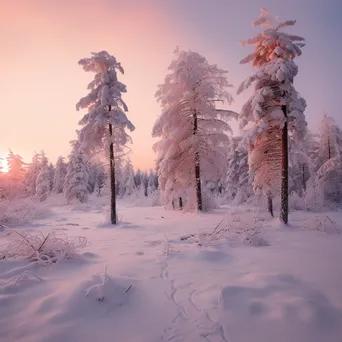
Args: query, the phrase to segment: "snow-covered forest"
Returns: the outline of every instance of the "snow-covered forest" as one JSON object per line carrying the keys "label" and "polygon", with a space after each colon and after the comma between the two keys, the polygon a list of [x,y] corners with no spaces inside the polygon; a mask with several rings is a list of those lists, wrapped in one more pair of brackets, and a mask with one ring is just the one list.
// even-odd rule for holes
{"label": "snow-covered forest", "polygon": [[[248,56],[236,63],[253,65],[253,73],[239,84],[231,84],[229,72],[196,51],[176,48],[164,76],[156,86],[155,99],[161,107],[150,133],[156,142],[150,147],[155,156],[155,166],[142,170],[133,165],[134,142],[130,134],[137,129],[130,116],[130,104],[124,100],[130,86],[120,82],[126,64],[108,51],[93,52],[78,61],[79,67],[91,77],[90,84],[84,84],[83,98],[75,99],[75,115],[80,119],[68,155],[60,155],[57,160],[49,160],[44,151],[35,151],[30,161],[24,161],[19,151],[8,150],[7,157],[0,161],[0,305],[4,313],[0,319],[1,341],[157,341],[224,341],[228,342],[265,341],[337,342],[342,340],[341,258],[342,254],[342,131],[330,112],[307,113],[307,100],[301,96],[294,81],[302,76],[296,60],[305,59],[305,38],[295,34],[296,20],[282,21],[264,9],[253,24],[258,33],[241,42]],[[239,112],[231,109],[233,101],[245,90],[251,94]],[[307,122],[310,115],[321,116],[319,130],[313,130]]]}

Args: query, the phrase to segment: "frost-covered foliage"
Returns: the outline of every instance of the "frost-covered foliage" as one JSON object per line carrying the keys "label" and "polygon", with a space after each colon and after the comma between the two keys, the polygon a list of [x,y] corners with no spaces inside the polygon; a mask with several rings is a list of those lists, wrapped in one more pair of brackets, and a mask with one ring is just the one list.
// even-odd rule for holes
{"label": "frost-covered foliage", "polygon": [[79,122],[83,127],[80,131],[79,139],[81,144],[81,148],[87,150],[92,150],[101,147],[107,147],[109,138],[108,125],[109,123],[116,129],[113,133],[120,145],[125,145],[131,140],[125,130],[126,128],[133,132],[134,127],[125,114],[129,110],[122,97],[122,93],[126,92],[126,86],[118,80],[117,71],[125,73],[120,63],[106,51],[102,51],[97,53],[92,53],[91,57],[82,59],[78,62],[86,72],[91,72],[95,73],[94,78],[88,85],[90,92],[77,103],[76,108],[78,110],[86,108],[87,112]]}
{"label": "frost-covered foliage", "polygon": [[245,202],[247,198],[251,195],[252,191],[251,182],[251,178],[249,173],[248,160],[248,154],[247,150],[243,144],[242,137],[233,137],[228,152],[227,159],[228,163],[227,174],[224,184],[227,199],[230,200],[234,199],[237,205],[238,204]]}
{"label": "frost-covered foliage", "polygon": [[[253,22],[253,26],[262,28],[261,32],[252,38],[242,42],[243,45],[255,45],[254,51],[240,62],[244,64],[250,62],[258,69],[254,74],[241,84],[237,92],[240,93],[254,83],[254,93],[243,107],[239,119],[240,128],[245,130],[245,138],[249,144],[249,165],[254,177],[253,187],[255,191],[261,190],[266,194],[273,196],[278,193],[280,185],[281,165],[281,131],[286,119],[288,126],[290,152],[294,152],[301,148],[301,143],[305,137],[307,124],[304,115],[306,104],[295,89],[293,85],[293,81],[298,72],[298,68],[294,62],[294,58],[301,55],[301,49],[304,45],[304,38],[280,31],[282,28],[293,26],[295,21],[278,22],[278,18],[273,18],[267,10],[262,10],[259,18]],[[282,105],[286,105],[287,119],[285,117]]]}
{"label": "frost-covered foliage", "polygon": [[49,265],[65,259],[73,259],[79,256],[78,250],[85,247],[87,243],[87,238],[79,236],[71,238],[62,232],[57,232],[55,230],[47,234],[43,234],[42,232],[34,233],[26,231],[9,231],[6,237],[9,241],[6,245],[2,246],[0,250],[0,259],[26,259],[30,262],[40,265],[48,266]]}
{"label": "frost-covered foliage", "polygon": [[255,210],[252,218],[250,215],[243,215],[237,210],[235,210],[226,214],[222,220],[217,225],[209,234],[205,233],[200,233],[199,240],[200,245],[209,246],[219,241],[224,240],[233,245],[238,245],[240,244],[255,247],[269,246],[269,242],[264,238],[265,232],[264,224],[265,222],[265,215]]}
{"label": "frost-covered foliage", "polygon": [[68,202],[76,199],[81,203],[86,202],[89,190],[89,170],[86,158],[84,152],[79,149],[79,143],[74,141],[72,151],[69,157],[69,161],[66,174],[63,192]]}
{"label": "frost-covered foliage", "polygon": [[10,177],[13,181],[22,182],[24,178],[25,174],[25,164],[21,156],[12,152],[10,149],[7,158],[8,172],[8,177]]}
{"label": "frost-covered foliage", "polygon": [[340,129],[334,121],[334,120],[326,115],[325,114],[320,126],[320,131],[318,136],[312,136],[310,140],[310,148],[308,148],[311,160],[311,178],[309,179],[307,188],[305,192],[305,198],[306,208],[312,210],[319,210],[325,207],[330,207],[342,202],[342,163],[341,159],[342,133]]}
{"label": "frost-covered foliage", "polygon": [[[228,111],[218,111],[215,107],[215,100],[221,100],[231,104],[232,96],[226,89],[231,86],[228,82],[226,76],[227,71],[221,69],[214,65],[209,64],[206,58],[195,52],[189,51],[180,51],[176,49],[175,54],[176,59],[171,62],[164,84],[160,85],[156,96],[163,109],[153,128],[152,136],[160,139],[153,147],[158,156],[157,167],[160,187],[164,200],[169,203],[175,198],[183,196],[186,189],[195,188],[201,181],[222,179],[226,172],[226,152],[229,145],[231,128],[227,122],[235,113]],[[200,170],[200,177],[194,173],[197,166]]]}
{"label": "frost-covered foliage", "polygon": [[134,178],[134,170],[131,162],[130,159],[128,159],[123,169],[123,175],[122,184],[120,188],[120,196],[122,197],[127,196],[131,196],[137,189],[135,185]]}
{"label": "frost-covered foliage", "polygon": [[40,172],[41,164],[41,154],[35,152],[32,158],[32,160],[27,167],[27,171],[25,179],[25,183],[28,195],[35,195],[36,191],[36,186],[37,178]]}
{"label": "frost-covered foliage", "polygon": [[51,213],[50,208],[47,203],[43,202],[37,201],[33,198],[27,198],[23,199],[4,200],[0,201],[0,225],[11,226],[16,226],[24,224],[30,223],[35,220],[44,218],[48,217]]}
{"label": "frost-covered foliage", "polygon": [[48,162],[47,158],[43,155],[42,156],[40,168],[40,171],[37,178],[36,183],[36,189],[35,194],[37,198],[41,201],[42,201],[46,200],[50,192],[50,174],[48,166]]}
{"label": "frost-covered foliage", "polygon": [[23,197],[25,188],[23,183],[24,179],[26,170],[25,169],[26,164],[23,161],[21,155],[15,154],[9,149],[9,153],[6,159],[8,170],[7,172],[2,174],[0,170],[0,199],[2,198],[11,199],[16,198],[20,196]]}
{"label": "frost-covered foliage", "polygon": [[67,165],[64,161],[64,158],[61,156],[59,156],[57,160],[54,174],[53,183],[53,192],[57,193],[61,193],[63,190],[63,188],[67,171]]}

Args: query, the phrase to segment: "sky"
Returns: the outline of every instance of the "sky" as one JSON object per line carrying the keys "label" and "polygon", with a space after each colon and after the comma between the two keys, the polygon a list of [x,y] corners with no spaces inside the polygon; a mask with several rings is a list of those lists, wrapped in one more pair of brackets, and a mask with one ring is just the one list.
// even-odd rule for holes
{"label": "sky", "polygon": [[300,71],[295,80],[295,87],[308,103],[306,114],[310,129],[317,130],[323,113],[328,113],[342,126],[339,97],[341,93],[342,68],[340,62],[342,54],[342,23],[340,19],[342,0],[125,0],[0,0],[0,30],[1,52],[0,75],[0,157],[6,154],[9,148],[15,153],[20,154],[26,162],[30,161],[34,151],[43,149],[54,164],[60,154],[67,157],[70,151],[69,141],[75,138],[75,130],[79,128],[78,122],[85,112],[77,112],[75,106],[79,99],[87,93],[86,87],[92,77],[77,64],[78,60],[100,50],[106,50],[117,58],[125,69],[125,74],[119,79],[127,85],[128,91],[124,98],[129,108],[128,116],[137,129],[131,134],[133,140],[131,160],[136,168],[148,169],[154,167],[155,155],[151,147],[155,141],[151,136],[152,127],[160,112],[160,108],[154,96],[158,84],[162,84],[176,47],[193,50],[205,56],[209,62],[229,71],[228,81],[236,86],[232,91],[235,99],[233,105],[226,107],[238,112],[250,93],[236,94],[237,87],[253,71],[250,65],[240,65],[239,61],[252,50],[247,47],[242,47],[239,42],[256,34],[250,23],[258,16],[260,7],[264,7],[282,19],[296,19],[297,23],[291,31],[306,38],[307,44],[297,62]]}

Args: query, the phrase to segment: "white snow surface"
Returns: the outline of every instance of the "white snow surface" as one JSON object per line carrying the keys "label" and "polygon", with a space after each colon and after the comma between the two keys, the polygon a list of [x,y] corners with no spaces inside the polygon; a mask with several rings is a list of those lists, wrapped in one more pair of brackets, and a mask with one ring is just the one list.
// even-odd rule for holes
{"label": "white snow surface", "polygon": [[[342,213],[307,213],[298,211],[290,214],[290,227],[281,226],[276,219],[271,219],[265,214],[246,207],[225,207],[209,213],[197,214],[167,211],[160,207],[133,207],[120,203],[119,209],[120,225],[113,227],[105,222],[103,210],[96,209],[85,211],[62,207],[54,207],[53,216],[16,229],[24,231],[49,233],[53,227],[71,236],[85,236],[89,242],[78,258],[58,262],[49,267],[27,266],[27,260],[0,259],[0,342],[58,342],[62,341],[105,342],[209,341],[214,342],[340,342],[342,338],[342,234],[334,234],[342,225]],[[216,241],[208,236],[222,220],[220,227],[232,227],[238,223],[243,230],[257,224],[268,246],[255,247],[244,244],[238,234],[226,234]],[[315,231],[327,218],[334,223],[334,229],[327,229],[326,233]],[[0,247],[8,238],[1,232]]]}

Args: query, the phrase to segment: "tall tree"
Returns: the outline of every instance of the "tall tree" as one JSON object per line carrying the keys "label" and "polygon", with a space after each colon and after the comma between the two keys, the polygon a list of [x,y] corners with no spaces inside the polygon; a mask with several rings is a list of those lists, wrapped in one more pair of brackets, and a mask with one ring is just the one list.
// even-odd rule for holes
{"label": "tall tree", "polygon": [[245,127],[249,122],[253,123],[248,135],[249,145],[249,159],[250,167],[254,172],[254,189],[261,189],[268,196],[270,205],[272,197],[280,183],[281,195],[281,203],[280,220],[287,225],[288,219],[288,136],[290,131],[292,139],[298,143],[291,146],[295,147],[300,143],[306,132],[306,123],[304,115],[306,104],[294,88],[293,81],[298,72],[298,68],[294,62],[294,58],[301,55],[301,49],[304,45],[304,38],[280,31],[283,28],[294,25],[295,21],[278,22],[278,18],[273,18],[267,10],[262,9],[260,17],[253,22],[253,27],[262,27],[262,32],[242,43],[244,45],[255,45],[254,51],[239,63],[245,63],[252,62],[253,66],[259,69],[256,73],[243,82],[237,92],[241,92],[255,82],[255,91],[253,95],[244,106],[240,116],[240,127]]}
{"label": "tall tree", "polygon": [[159,183],[164,196],[169,201],[182,196],[187,187],[195,190],[196,204],[197,210],[203,210],[201,181],[216,179],[220,179],[226,171],[226,151],[229,144],[229,137],[227,133],[232,130],[225,119],[232,117],[235,113],[228,111],[219,112],[215,107],[215,101],[225,101],[230,104],[233,100],[231,95],[226,89],[232,86],[228,82],[226,76],[227,71],[221,69],[214,65],[209,64],[206,58],[195,52],[189,51],[181,51],[177,49],[175,53],[175,59],[170,64],[168,73],[163,84],[159,86],[156,96],[162,107],[162,111],[153,128],[152,136],[161,139],[154,145],[154,149],[158,154]]}
{"label": "tall tree", "polygon": [[102,51],[97,53],[92,53],[92,57],[80,59],[79,63],[86,72],[94,72],[95,74],[93,81],[89,83],[88,88],[91,91],[77,103],[76,109],[86,108],[89,111],[84,116],[80,122],[83,127],[80,131],[79,137],[82,149],[86,151],[90,151],[100,146],[108,150],[111,196],[111,220],[112,224],[117,224],[116,203],[115,155],[114,144],[114,139],[117,144],[122,146],[127,144],[131,139],[125,130],[126,128],[131,131],[135,129],[133,125],[128,119],[125,113],[129,110],[122,98],[122,93],[126,93],[126,86],[122,83],[118,81],[117,71],[124,73],[122,66],[115,58],[106,51]]}

